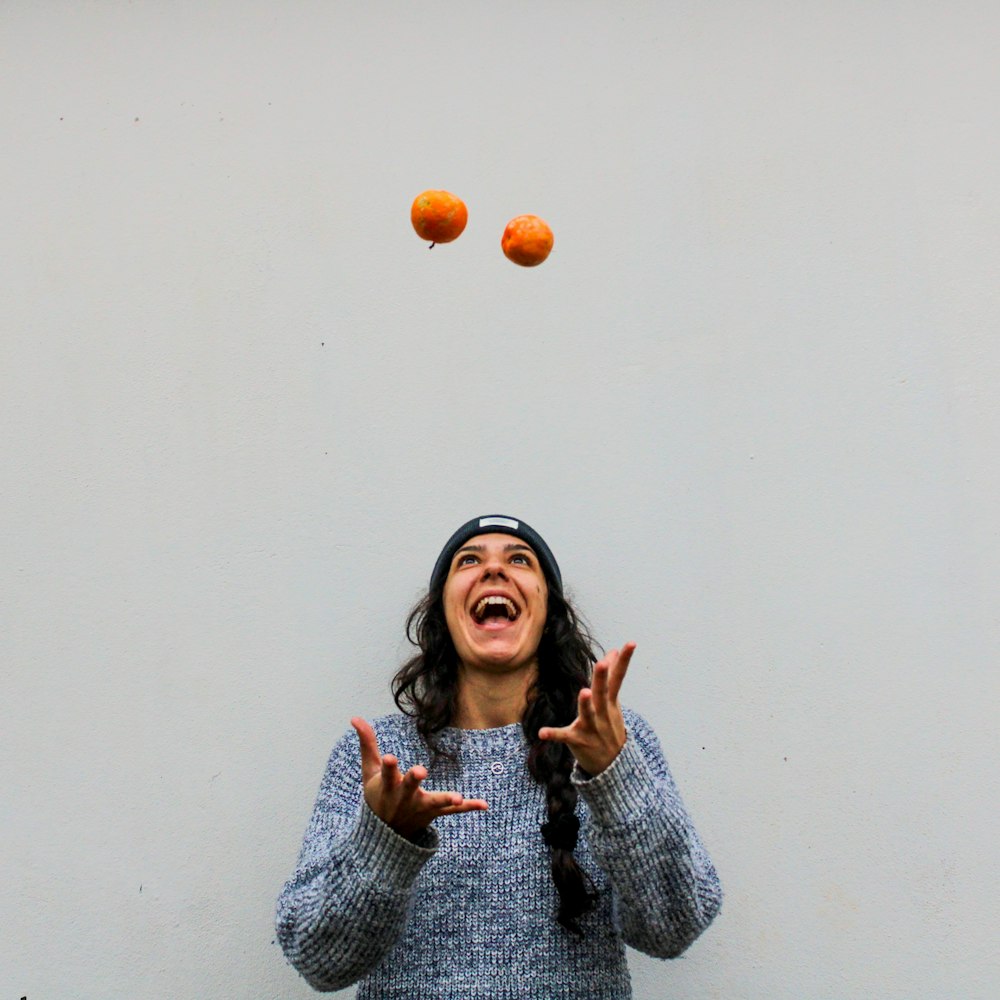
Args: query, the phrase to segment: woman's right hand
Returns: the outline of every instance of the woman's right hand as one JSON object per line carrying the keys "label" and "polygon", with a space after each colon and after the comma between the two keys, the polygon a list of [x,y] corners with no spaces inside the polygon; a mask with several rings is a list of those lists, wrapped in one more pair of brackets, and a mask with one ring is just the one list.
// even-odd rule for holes
{"label": "woman's right hand", "polygon": [[421,788],[421,782],[427,778],[427,769],[420,765],[412,766],[404,776],[400,774],[397,758],[392,754],[381,755],[374,729],[363,719],[357,716],[351,719],[351,724],[358,734],[361,753],[362,777],[365,800],[372,812],[401,836],[408,838],[430,825],[438,816],[475,811],[486,811],[488,804],[482,799],[467,799],[457,792],[431,792]]}

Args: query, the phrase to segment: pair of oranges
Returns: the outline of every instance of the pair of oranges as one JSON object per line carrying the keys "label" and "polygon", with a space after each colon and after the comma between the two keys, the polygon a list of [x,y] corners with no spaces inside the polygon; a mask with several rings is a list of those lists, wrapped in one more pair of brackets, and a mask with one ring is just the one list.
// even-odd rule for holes
{"label": "pair of oranges", "polygon": [[[411,221],[416,232],[423,239],[431,241],[431,245],[450,242],[458,238],[464,230],[468,217],[467,208],[462,200],[449,192],[440,190],[427,190],[416,197],[411,208]],[[520,215],[508,222],[501,239],[501,247],[508,259],[522,266],[529,267],[541,264],[550,253],[554,240],[552,229],[536,215]]]}

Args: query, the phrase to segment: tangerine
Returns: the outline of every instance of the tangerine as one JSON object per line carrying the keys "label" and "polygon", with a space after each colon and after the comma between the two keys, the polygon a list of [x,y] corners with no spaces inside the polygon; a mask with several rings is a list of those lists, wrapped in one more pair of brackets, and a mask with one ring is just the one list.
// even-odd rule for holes
{"label": "tangerine", "polygon": [[509,221],[504,231],[501,241],[502,251],[514,263],[527,267],[537,266],[547,258],[553,246],[554,240],[553,232],[545,221],[534,215],[521,215]]}
{"label": "tangerine", "polygon": [[417,196],[411,207],[411,221],[416,232],[422,239],[430,240],[432,248],[436,243],[451,242],[460,236],[466,226],[468,215],[466,205],[461,199],[447,191],[439,190],[427,190]]}

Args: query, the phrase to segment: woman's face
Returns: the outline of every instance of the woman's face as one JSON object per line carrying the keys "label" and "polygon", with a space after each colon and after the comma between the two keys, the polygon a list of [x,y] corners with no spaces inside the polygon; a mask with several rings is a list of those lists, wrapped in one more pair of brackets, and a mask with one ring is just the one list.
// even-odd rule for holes
{"label": "woman's face", "polygon": [[465,667],[500,671],[524,666],[535,659],[546,619],[548,590],[544,573],[532,548],[518,538],[501,532],[474,536],[458,550],[453,558],[443,593],[446,622],[460,661]]}

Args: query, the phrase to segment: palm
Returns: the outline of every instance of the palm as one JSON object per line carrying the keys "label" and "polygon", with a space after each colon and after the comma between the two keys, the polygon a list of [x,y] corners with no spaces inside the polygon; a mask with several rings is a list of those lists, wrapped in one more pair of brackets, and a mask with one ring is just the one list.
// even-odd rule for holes
{"label": "palm", "polygon": [[612,650],[593,667],[592,687],[580,689],[578,700],[578,714],[573,723],[565,727],[544,727],[539,732],[540,738],[560,742],[568,746],[581,768],[592,775],[597,775],[610,765],[625,744],[627,736],[624,720],[618,698],[636,643],[628,642],[619,650]]}
{"label": "palm", "polygon": [[356,717],[350,721],[358,734],[360,744],[362,777],[365,801],[376,816],[402,836],[409,837],[428,826],[439,816],[488,809],[487,803],[480,799],[467,799],[457,792],[430,792],[420,786],[427,776],[427,769],[421,765],[412,766],[405,775],[400,773],[397,757],[380,753],[376,736],[370,725],[363,719]]}

